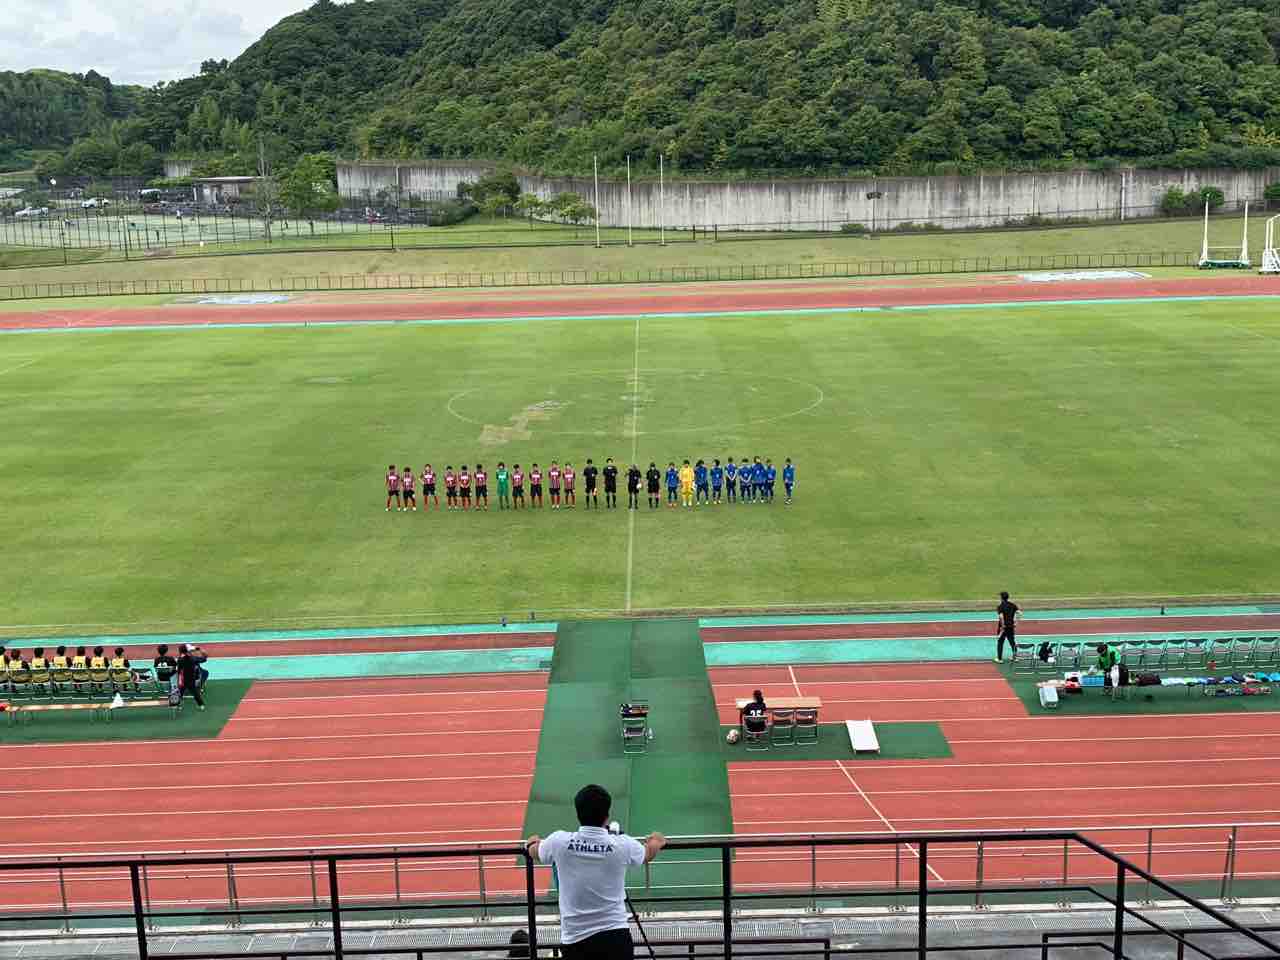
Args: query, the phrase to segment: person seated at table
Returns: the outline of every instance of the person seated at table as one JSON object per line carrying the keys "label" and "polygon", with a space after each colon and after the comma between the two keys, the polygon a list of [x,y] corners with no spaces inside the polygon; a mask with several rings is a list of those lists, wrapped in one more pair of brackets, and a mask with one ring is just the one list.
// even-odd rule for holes
{"label": "person seated at table", "polygon": [[70,665],[70,659],[67,654],[67,647],[61,645],[56,648],[55,654],[52,659],[52,668],[62,670],[69,669]]}
{"label": "person seated at table", "polygon": [[176,689],[177,661],[169,652],[168,644],[160,644],[157,648],[157,655],[153,660],[153,666],[157,683],[163,685],[171,694]]}
{"label": "person seated at table", "polygon": [[753,699],[741,709],[740,720],[745,730],[749,733],[759,734],[766,732],[768,725],[768,710],[762,692],[758,689],[753,692]]}

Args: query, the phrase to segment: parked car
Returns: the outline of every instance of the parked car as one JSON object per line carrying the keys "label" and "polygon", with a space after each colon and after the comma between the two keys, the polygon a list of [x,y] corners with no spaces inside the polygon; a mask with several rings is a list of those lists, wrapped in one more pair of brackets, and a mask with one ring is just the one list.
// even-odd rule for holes
{"label": "parked car", "polygon": [[93,197],[85,200],[81,202],[82,209],[106,207],[110,205],[110,200],[99,197]]}
{"label": "parked car", "polygon": [[48,215],[49,211],[49,207],[27,207],[16,212],[15,217],[24,218],[33,218]]}

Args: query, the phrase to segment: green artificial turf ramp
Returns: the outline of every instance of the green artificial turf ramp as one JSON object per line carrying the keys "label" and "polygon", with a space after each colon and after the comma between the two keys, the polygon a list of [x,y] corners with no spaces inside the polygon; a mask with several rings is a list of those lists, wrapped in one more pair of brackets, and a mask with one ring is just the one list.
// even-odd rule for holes
{"label": "green artificial turf ramp", "polygon": [[193,699],[187,698],[179,715],[175,718],[167,706],[150,708],[120,709],[112,712],[110,720],[92,720],[90,711],[45,711],[32,713],[30,721],[13,717],[0,720],[0,742],[17,744],[180,739],[211,739],[217,737],[252,684],[252,680],[209,680],[205,689],[207,710],[199,712]]}
{"label": "green artificial turf ramp", "polygon": [[[1036,677],[1010,677],[1006,666],[1004,672],[1013,691],[1025,705],[1029,713],[1035,716],[1068,715],[1120,715],[1241,712],[1280,712],[1280,684],[1270,683],[1273,692],[1268,695],[1245,696],[1241,695],[1205,696],[1199,686],[1190,690],[1180,686],[1132,687],[1128,699],[1114,700],[1099,687],[1090,687],[1080,694],[1069,694],[1059,691],[1059,708],[1050,711],[1040,705]],[[1231,685],[1221,685],[1229,690]]]}
{"label": "green artificial turf ramp", "polygon": [[730,746],[725,738],[729,731],[737,729],[737,725],[725,725],[720,728],[722,753],[726,762],[763,761],[775,762],[817,760],[850,760],[925,759],[948,758],[953,754],[938,722],[876,722],[875,729],[881,752],[877,754],[866,752],[855,754],[844,723],[820,724],[818,743],[779,744],[767,750],[747,750],[742,742]]}
{"label": "green artificial turf ramp", "polygon": [[[540,737],[536,771],[526,815],[526,835],[576,827],[572,797],[587,782],[601,783],[614,797],[613,815],[629,834],[641,836],[655,829],[667,834],[726,834],[732,831],[727,772],[721,752],[718,719],[695,620],[656,620],[561,624],[556,643]],[[650,868],[654,894],[713,893],[719,889],[719,865],[696,862],[708,860],[707,854],[666,852]],[[622,701],[647,698],[651,706],[650,722],[655,736],[644,755],[623,757],[618,711]],[[644,886],[639,870],[628,880],[632,886]]]}

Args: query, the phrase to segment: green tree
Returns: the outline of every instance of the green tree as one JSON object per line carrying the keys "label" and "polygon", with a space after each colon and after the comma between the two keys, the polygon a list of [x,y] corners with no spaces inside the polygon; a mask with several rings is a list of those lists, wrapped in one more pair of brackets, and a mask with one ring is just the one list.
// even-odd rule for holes
{"label": "green tree", "polygon": [[336,209],[339,202],[333,177],[334,164],[330,157],[309,154],[300,157],[279,181],[279,200],[294,217],[302,217],[319,212]]}

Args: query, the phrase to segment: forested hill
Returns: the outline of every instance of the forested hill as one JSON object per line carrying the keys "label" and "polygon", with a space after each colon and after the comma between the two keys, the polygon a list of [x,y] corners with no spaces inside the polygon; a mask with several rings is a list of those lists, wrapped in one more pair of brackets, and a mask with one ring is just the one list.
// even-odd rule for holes
{"label": "forested hill", "polygon": [[0,163],[15,159],[32,150],[69,145],[76,138],[103,128],[115,119],[123,119],[135,111],[143,88],[116,85],[92,70],[82,75],[49,70],[32,70],[23,72],[0,71]]}
{"label": "forested hill", "polygon": [[640,167],[655,167],[660,153],[685,172],[963,169],[1028,163],[1157,160],[1176,164],[1280,162],[1280,7],[1272,0],[515,0],[321,0],[306,11],[285,19],[234,62],[206,63],[200,76],[157,88],[142,103],[146,141],[159,150],[220,151],[235,157],[261,133],[277,156],[324,150],[380,156],[500,158],[551,173],[589,170],[593,153],[615,170],[629,153]]}

